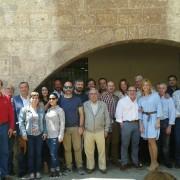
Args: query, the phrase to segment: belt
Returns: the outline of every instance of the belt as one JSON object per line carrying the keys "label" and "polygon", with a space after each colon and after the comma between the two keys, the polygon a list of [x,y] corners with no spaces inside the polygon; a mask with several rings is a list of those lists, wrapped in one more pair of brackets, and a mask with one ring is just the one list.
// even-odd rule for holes
{"label": "belt", "polygon": [[124,122],[131,123],[138,123],[140,121],[138,120],[134,120],[130,121],[126,120],[127,121],[123,121],[124,124]]}
{"label": "belt", "polygon": [[144,111],[141,113],[148,115],[156,114],[157,112],[158,111],[148,112],[144,112]]}

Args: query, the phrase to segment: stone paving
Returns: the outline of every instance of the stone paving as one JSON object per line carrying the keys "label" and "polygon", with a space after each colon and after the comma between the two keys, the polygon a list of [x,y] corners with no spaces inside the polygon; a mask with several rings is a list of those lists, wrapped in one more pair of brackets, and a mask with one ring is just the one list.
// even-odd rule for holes
{"label": "stone paving", "polygon": [[[143,167],[142,169],[138,169],[132,168],[128,170],[124,171],[119,170],[119,168],[115,167],[109,167],[107,173],[105,174],[103,174],[97,170],[92,173],[93,174],[80,175],[75,171],[67,176],[63,176],[58,178],[50,178],[47,176],[43,176],[43,180],[55,179],[56,180],[60,179],[61,180],[143,180],[144,176],[148,173],[147,167]],[[176,176],[177,179],[180,180],[180,170],[178,169],[172,168],[174,169],[168,169],[163,166],[161,166],[160,169],[161,171],[165,171],[170,173],[175,176]],[[19,178],[15,178],[13,179],[17,179]]]}

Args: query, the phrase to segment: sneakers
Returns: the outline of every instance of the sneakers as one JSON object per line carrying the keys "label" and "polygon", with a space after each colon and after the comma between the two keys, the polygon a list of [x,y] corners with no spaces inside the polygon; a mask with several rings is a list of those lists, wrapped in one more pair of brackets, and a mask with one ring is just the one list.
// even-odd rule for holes
{"label": "sneakers", "polygon": [[29,178],[27,179],[32,180],[36,179],[35,178],[35,177],[34,173],[30,173]]}
{"label": "sneakers", "polygon": [[37,172],[36,175],[36,179],[41,179],[41,175],[40,172]]}
{"label": "sneakers", "polygon": [[81,167],[77,169],[79,175],[85,175],[85,172],[82,167]]}

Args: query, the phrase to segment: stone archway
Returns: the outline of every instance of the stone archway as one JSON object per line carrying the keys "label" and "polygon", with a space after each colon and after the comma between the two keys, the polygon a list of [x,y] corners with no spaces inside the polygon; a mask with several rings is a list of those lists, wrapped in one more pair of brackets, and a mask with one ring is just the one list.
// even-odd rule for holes
{"label": "stone archway", "polygon": [[[113,42],[106,44],[98,46],[98,44],[96,44],[97,46],[91,49],[88,47],[86,47],[88,50],[84,52],[85,47],[82,49],[78,51],[74,52],[74,57],[72,57],[72,54],[68,53],[74,51],[71,49],[65,51],[65,52],[61,50],[57,51],[53,57],[52,59],[54,60],[54,67],[56,67],[52,70],[49,70],[50,74],[42,80],[42,82],[47,79],[49,79],[47,78],[56,71],[58,70],[59,71],[73,62],[80,58],[88,56],[90,54],[103,49],[107,49],[114,46],[123,45],[142,44],[142,45],[144,44],[145,46],[149,44],[152,44],[160,46],[167,46],[171,47],[178,48],[180,47],[180,43],[174,41],[158,39],[143,39],[139,40],[135,39],[137,40],[131,40],[123,41]],[[59,60],[63,57],[66,57],[63,61]],[[39,86],[42,84],[40,83],[38,86]]]}

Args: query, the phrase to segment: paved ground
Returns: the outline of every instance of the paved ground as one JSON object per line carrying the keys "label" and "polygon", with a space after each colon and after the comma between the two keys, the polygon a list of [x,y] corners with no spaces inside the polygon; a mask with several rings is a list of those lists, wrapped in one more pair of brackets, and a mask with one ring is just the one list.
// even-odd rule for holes
{"label": "paved ground", "polygon": [[[59,180],[57,179],[64,180],[82,180],[80,179],[87,180],[124,180],[143,180],[143,178],[148,172],[147,167],[145,167],[142,169],[141,170],[139,169],[132,168],[128,170],[124,171],[120,171],[119,168],[113,167],[109,167],[107,174],[103,174],[97,170],[91,174],[89,176],[89,174],[81,176],[76,173],[78,172],[73,172],[73,173],[67,176],[63,176],[58,178],[50,178],[47,176],[43,176],[42,180],[54,179]],[[179,180],[180,180],[180,169],[174,169],[176,168],[170,169],[168,169],[162,166],[161,165],[160,170],[169,172],[170,173],[174,175]],[[15,178],[13,179],[17,179],[19,178]]]}

